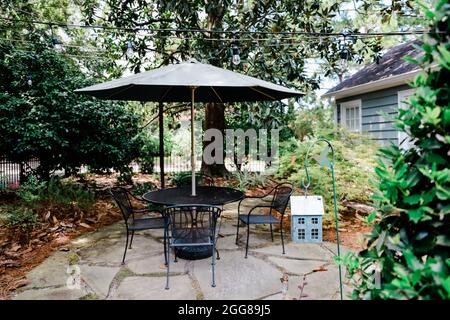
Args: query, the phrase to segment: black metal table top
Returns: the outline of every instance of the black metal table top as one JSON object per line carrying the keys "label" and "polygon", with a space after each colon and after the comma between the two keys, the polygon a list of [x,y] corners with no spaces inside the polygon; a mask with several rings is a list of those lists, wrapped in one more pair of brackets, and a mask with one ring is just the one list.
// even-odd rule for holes
{"label": "black metal table top", "polygon": [[197,204],[222,205],[240,200],[244,198],[244,193],[235,189],[226,187],[206,186],[196,186],[196,196],[191,196],[191,186],[182,186],[184,187],[169,188],[148,192],[143,195],[143,199],[149,202],[162,205],[193,204]]}

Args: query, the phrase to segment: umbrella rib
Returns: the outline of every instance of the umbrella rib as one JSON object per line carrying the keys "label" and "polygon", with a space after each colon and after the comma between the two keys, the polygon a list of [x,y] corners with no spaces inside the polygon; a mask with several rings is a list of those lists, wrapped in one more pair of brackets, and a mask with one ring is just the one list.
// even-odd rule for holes
{"label": "umbrella rib", "polygon": [[220,101],[222,104],[223,102],[223,100],[222,99],[214,88],[215,87],[210,86],[210,87],[213,91]]}
{"label": "umbrella rib", "polygon": [[162,102],[168,93],[173,87],[174,86],[170,86],[165,92],[162,97],[161,96],[160,102]]}
{"label": "umbrella rib", "polygon": [[109,99],[122,92],[133,87],[134,85],[135,84],[131,84],[127,86],[125,86],[120,90],[116,92],[112,93],[112,94],[107,96],[106,99]]}
{"label": "umbrella rib", "polygon": [[273,100],[277,100],[277,99],[270,95],[264,92],[253,87],[248,87],[252,90],[264,95],[265,96],[266,96]]}

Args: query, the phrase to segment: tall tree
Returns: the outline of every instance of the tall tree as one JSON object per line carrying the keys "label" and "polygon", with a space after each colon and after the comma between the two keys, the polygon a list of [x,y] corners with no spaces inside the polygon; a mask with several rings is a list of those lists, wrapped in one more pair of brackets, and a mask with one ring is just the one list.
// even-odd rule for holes
{"label": "tall tree", "polygon": [[[305,58],[321,58],[334,66],[339,59],[340,43],[331,37],[308,37],[290,34],[289,32],[335,32],[333,19],[342,1],[291,0],[281,1],[254,0],[248,1],[213,0],[203,1],[162,0],[158,1],[136,0],[113,0],[99,1],[87,0],[82,4],[87,23],[104,25],[122,29],[109,29],[98,35],[98,42],[110,52],[126,55],[127,47],[133,46],[135,54],[127,57],[127,67],[134,72],[139,72],[144,69],[156,67],[162,64],[186,59],[190,57],[218,66],[232,69],[273,82],[307,91],[318,88],[319,76],[306,74]],[[257,118],[270,114],[273,120],[270,124],[277,125],[276,119],[284,117],[285,109],[280,102],[253,104],[241,104],[233,109],[240,113],[243,109]],[[205,129],[212,128],[223,130],[226,124],[225,104],[207,104],[205,110]],[[364,51],[381,49],[372,41],[360,39],[361,46],[349,49]],[[203,165],[203,169],[214,174],[222,174],[226,171],[224,166],[217,165],[210,167]],[[237,65],[232,64],[232,47],[239,48],[241,63]],[[209,32],[170,31],[166,29],[201,29]],[[260,121],[261,125],[268,122]]]}

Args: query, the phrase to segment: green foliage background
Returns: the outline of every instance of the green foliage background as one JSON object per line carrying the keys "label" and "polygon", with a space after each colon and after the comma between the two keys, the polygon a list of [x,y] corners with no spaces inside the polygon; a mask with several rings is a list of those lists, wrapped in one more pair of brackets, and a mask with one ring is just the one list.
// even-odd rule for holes
{"label": "green foliage background", "polygon": [[5,42],[0,42],[0,137],[0,153],[17,162],[23,162],[36,157],[40,160],[38,175],[47,180],[50,172],[57,169],[65,169],[67,173],[75,172],[82,165],[87,165],[93,170],[108,170],[112,168],[121,171],[139,154],[139,117],[127,109],[125,104],[97,100],[76,94],[74,90],[92,83],[73,60],[67,58],[50,48],[36,35],[34,44],[28,46],[28,50],[23,50]]}
{"label": "green foliage background", "polygon": [[[338,206],[339,212],[344,213],[346,209],[344,202],[349,201],[367,204],[371,202],[370,198],[373,192],[371,185],[371,179],[374,173],[373,168],[375,164],[375,155],[379,146],[368,137],[357,133],[352,133],[340,127],[335,127],[331,118],[332,112],[331,108],[325,109],[320,105],[315,108],[302,110],[293,124],[292,128],[296,136],[280,144],[280,163],[277,178],[288,180],[298,187],[302,187],[306,179],[304,167],[305,157],[311,142],[319,138],[324,138],[330,141],[335,151],[335,172]],[[320,166],[315,160],[326,145],[319,144],[314,147],[310,154],[308,169],[311,179],[311,184],[308,190],[308,194],[315,194],[323,196],[326,212],[323,219],[330,222],[334,219],[333,208],[333,194],[330,168]]]}

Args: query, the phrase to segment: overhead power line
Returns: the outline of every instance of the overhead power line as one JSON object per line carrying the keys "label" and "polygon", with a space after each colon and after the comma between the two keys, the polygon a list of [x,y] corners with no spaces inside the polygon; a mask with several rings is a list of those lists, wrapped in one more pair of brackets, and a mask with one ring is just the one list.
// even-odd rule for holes
{"label": "overhead power line", "polygon": [[233,30],[215,30],[199,29],[177,28],[152,28],[136,26],[138,27],[123,27],[94,25],[70,24],[58,22],[35,20],[14,19],[1,17],[0,19],[14,23],[22,23],[40,25],[46,25],[50,27],[55,26],[68,29],[72,28],[87,29],[117,30],[129,32],[145,31],[149,32],[158,33],[166,32],[183,33],[218,34],[230,34],[235,36],[242,35],[268,35],[277,36],[292,35],[312,37],[334,37],[344,35],[350,37],[373,36],[371,37],[388,36],[418,35],[431,33],[427,30],[396,31],[392,32],[368,32],[364,33],[352,32],[345,33],[331,32],[316,32],[294,31],[278,31],[278,32],[242,30],[237,31]]}

